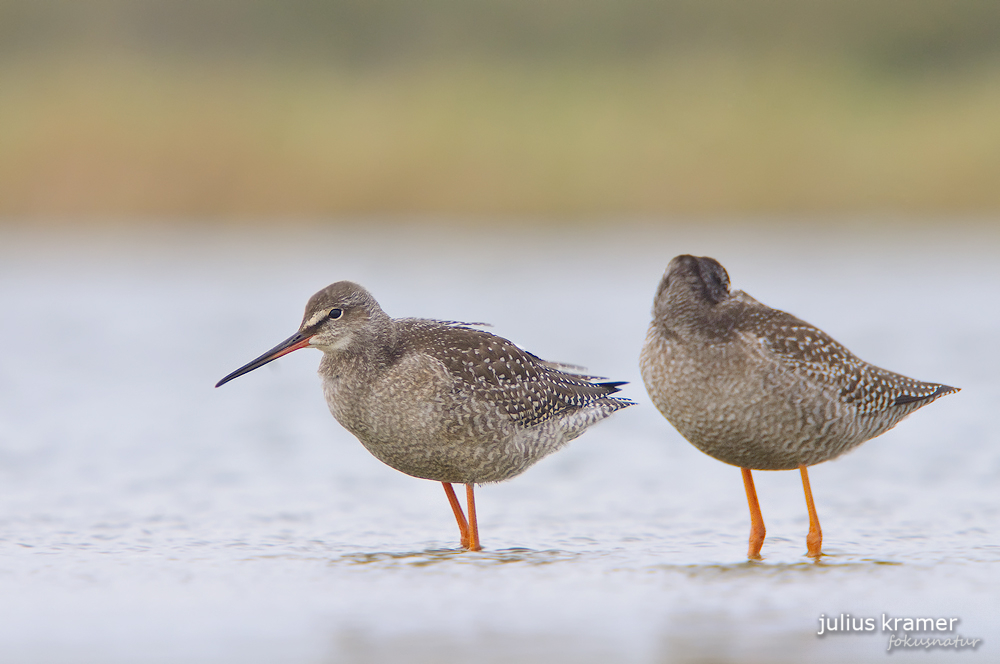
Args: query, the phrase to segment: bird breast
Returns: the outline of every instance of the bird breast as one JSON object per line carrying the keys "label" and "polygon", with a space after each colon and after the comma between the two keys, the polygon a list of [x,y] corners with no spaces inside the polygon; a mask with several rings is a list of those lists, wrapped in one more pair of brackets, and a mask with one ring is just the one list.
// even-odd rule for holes
{"label": "bird breast", "polygon": [[474,397],[463,384],[438,360],[425,354],[410,354],[376,376],[357,374],[349,370],[335,374],[323,371],[325,396],[331,412],[341,425],[353,434],[377,458],[392,467],[412,476],[444,482],[478,483],[498,481],[523,471],[531,462],[519,451],[515,425],[491,403]]}
{"label": "bird breast", "polygon": [[662,333],[653,322],[640,358],[642,376],[654,404],[685,438],[703,452],[732,465],[763,470],[793,469],[803,464],[810,465],[832,458],[867,439],[854,425],[852,417],[834,389],[784,365],[753,335],[741,331],[725,342],[715,343]]}

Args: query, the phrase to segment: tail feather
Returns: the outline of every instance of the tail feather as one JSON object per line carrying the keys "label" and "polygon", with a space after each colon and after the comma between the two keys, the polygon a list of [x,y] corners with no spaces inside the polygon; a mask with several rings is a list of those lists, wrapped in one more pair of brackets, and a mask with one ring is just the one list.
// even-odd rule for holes
{"label": "tail feather", "polygon": [[920,396],[914,395],[901,395],[894,400],[893,405],[902,405],[910,403],[937,399],[937,398],[951,393],[960,391],[960,388],[953,387],[944,385],[940,385],[935,391],[929,394]]}

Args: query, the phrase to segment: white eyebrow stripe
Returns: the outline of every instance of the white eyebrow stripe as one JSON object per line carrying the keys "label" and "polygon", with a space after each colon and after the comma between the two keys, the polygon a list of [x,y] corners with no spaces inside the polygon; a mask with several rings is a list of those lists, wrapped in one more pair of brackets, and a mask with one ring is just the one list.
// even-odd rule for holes
{"label": "white eyebrow stripe", "polygon": [[317,324],[324,318],[328,315],[329,311],[321,311],[316,313],[306,321],[306,327],[310,327]]}

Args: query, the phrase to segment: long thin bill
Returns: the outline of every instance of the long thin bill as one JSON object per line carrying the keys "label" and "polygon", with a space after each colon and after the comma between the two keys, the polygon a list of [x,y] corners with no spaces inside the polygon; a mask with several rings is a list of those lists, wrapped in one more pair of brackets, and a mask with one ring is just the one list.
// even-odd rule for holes
{"label": "long thin bill", "polygon": [[228,375],[218,382],[214,387],[219,387],[234,379],[258,368],[282,356],[294,351],[308,346],[312,335],[308,335],[298,332],[259,357]]}

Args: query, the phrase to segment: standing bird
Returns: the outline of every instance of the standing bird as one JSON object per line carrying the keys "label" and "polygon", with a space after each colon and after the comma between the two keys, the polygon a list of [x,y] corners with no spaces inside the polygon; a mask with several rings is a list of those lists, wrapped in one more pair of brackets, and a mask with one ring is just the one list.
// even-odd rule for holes
{"label": "standing bird", "polygon": [[[589,426],[634,402],[610,397],[623,383],[570,373],[523,350],[507,340],[461,323],[409,318],[391,319],[366,289],[354,283],[341,280],[310,297],[298,332],[266,353],[222,379],[216,387],[297,349],[311,347],[324,351],[319,370],[327,403],[333,416],[379,460],[410,476],[442,482],[460,530],[462,548],[480,551],[473,485],[507,480],[583,433]],[[466,484],[467,521],[451,483]]]}
{"label": "standing bird", "polygon": [[672,258],[656,292],[649,330],[640,357],[641,372],[650,397],[659,410],[687,440],[704,453],[741,468],[751,514],[751,527],[748,558],[759,559],[765,531],[750,470],[800,470],[809,514],[808,554],[817,559],[821,554],[822,535],[809,484],[807,467],[836,457],[886,431],[915,410],[958,388],[915,380],[865,363],[821,330],[785,312],[765,306],[741,291],[730,292],[729,276],[721,264],[712,258],[683,255]]}

